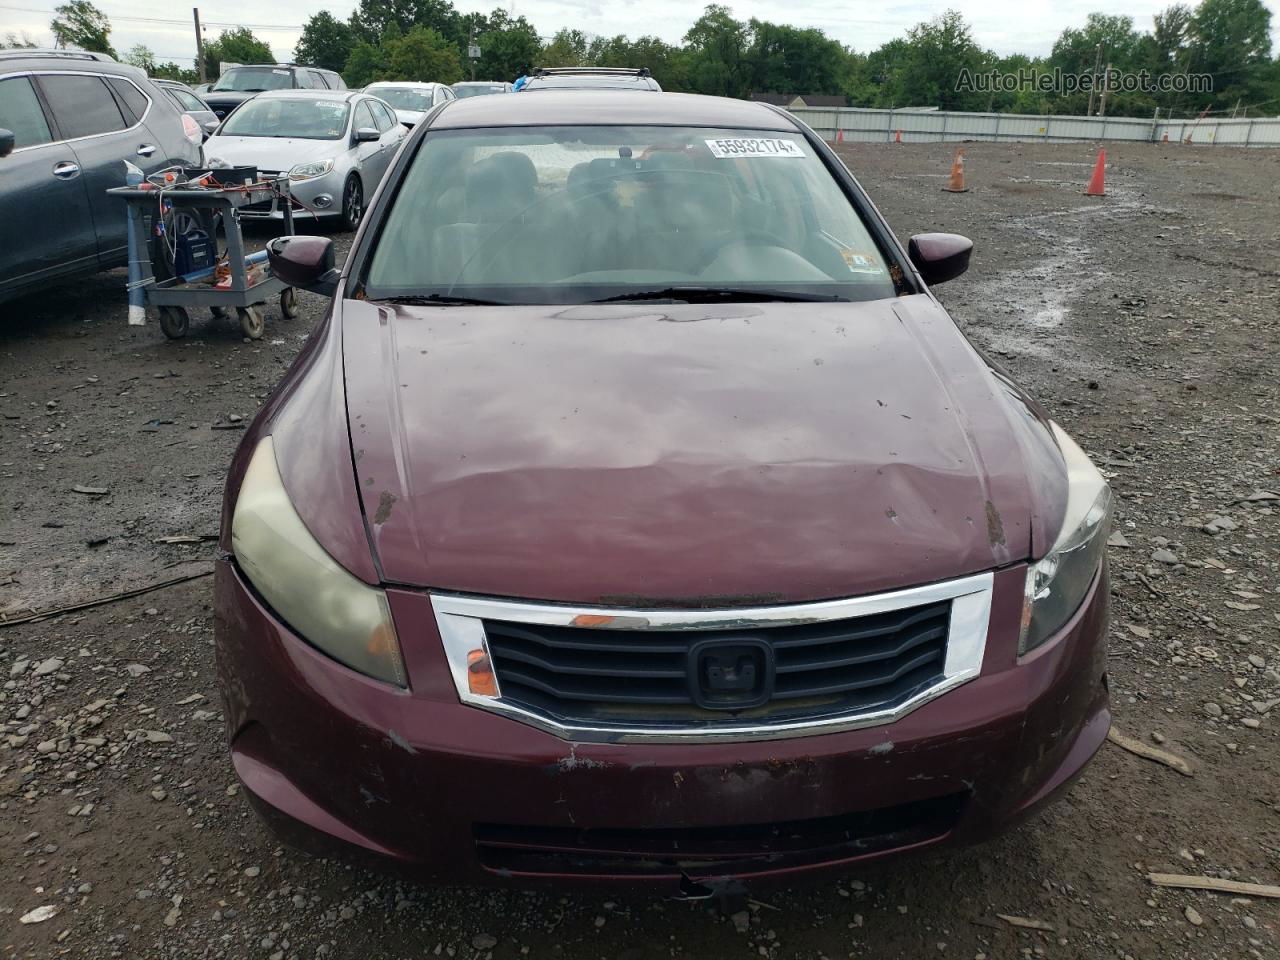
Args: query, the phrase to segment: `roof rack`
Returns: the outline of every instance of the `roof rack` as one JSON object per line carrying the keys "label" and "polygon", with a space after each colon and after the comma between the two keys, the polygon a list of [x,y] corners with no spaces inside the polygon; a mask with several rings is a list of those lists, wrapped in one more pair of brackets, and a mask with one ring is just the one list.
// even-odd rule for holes
{"label": "roof rack", "polygon": [[554,76],[561,75],[565,76],[580,75],[608,75],[646,77],[652,76],[648,67],[632,68],[590,67],[538,67],[533,72],[533,76]]}
{"label": "roof rack", "polygon": [[37,48],[13,48],[0,51],[0,58],[7,59],[42,58],[56,58],[90,60],[104,62],[118,62],[111,55],[104,53],[80,50]]}

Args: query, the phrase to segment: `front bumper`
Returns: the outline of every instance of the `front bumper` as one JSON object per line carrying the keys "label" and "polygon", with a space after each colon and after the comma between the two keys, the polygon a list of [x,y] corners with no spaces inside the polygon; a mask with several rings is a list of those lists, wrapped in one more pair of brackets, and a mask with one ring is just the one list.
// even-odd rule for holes
{"label": "front bumper", "polygon": [[[331,172],[322,176],[307,180],[290,182],[290,190],[293,200],[293,218],[298,219],[322,219],[341,215],[343,177]],[[242,219],[283,221],[284,217],[284,206],[280,198],[274,198],[268,202],[241,207],[239,212]]]}
{"label": "front bumper", "polygon": [[1104,671],[1108,594],[1105,571],[1074,618],[1061,633],[1020,663],[1015,655],[1026,567],[1020,566],[995,573],[990,632],[981,675],[891,724],[818,736],[748,743],[668,744],[572,743],[517,721],[460,704],[444,658],[429,598],[422,591],[390,590],[389,595],[413,689],[405,693],[355,674],[298,639],[262,606],[230,560],[223,559],[215,572],[217,650],[233,763],[255,806],[287,839],[320,852],[361,851],[407,868],[420,877],[448,882],[571,881],[645,886],[666,894],[712,889],[727,878],[777,879],[949,841],[968,842],[988,837],[1035,810],[1069,783],[1104,741],[1110,720]]}

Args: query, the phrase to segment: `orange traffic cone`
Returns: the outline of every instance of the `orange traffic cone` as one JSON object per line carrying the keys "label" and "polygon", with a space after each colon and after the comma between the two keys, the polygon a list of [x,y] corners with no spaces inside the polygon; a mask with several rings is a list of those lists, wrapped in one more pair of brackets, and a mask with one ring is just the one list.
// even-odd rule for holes
{"label": "orange traffic cone", "polygon": [[946,192],[960,193],[968,192],[964,182],[964,170],[963,149],[958,149],[952,163],[949,182],[947,186],[942,189]]}
{"label": "orange traffic cone", "polygon": [[1100,149],[1090,181],[1084,193],[1089,196],[1105,196],[1105,184],[1104,180],[1105,170],[1105,149]]}
{"label": "orange traffic cone", "polygon": [[839,143],[844,142],[844,135],[842,129],[838,129],[836,138],[836,142]]}
{"label": "orange traffic cone", "polygon": [[895,143],[902,144],[902,136],[900,128],[895,134]]}

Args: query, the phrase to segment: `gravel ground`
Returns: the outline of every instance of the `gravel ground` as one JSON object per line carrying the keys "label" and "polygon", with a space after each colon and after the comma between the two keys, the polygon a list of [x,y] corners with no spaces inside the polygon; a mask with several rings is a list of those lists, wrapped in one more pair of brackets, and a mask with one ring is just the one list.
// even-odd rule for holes
{"label": "gravel ground", "polygon": [[[1152,888],[1145,873],[1162,870],[1272,883],[1280,881],[1280,501],[1280,392],[1276,385],[1280,276],[1275,250],[1280,153],[1125,144],[1111,149],[1106,199],[1080,196],[1096,151],[1090,144],[972,144],[967,151],[968,194],[941,193],[952,147],[845,144],[839,149],[902,236],[931,229],[964,232],[978,244],[971,273],[938,291],[970,336],[1044,402],[1106,469],[1118,494],[1111,663],[1117,730],[1186,759],[1191,777],[1108,745],[1060,805],[991,845],[862,869],[840,880],[760,892],[748,911],[727,917],[708,905],[592,895],[425,888],[282,849],[248,811],[225,754],[211,647],[210,580],[204,576],[164,590],[0,631],[0,947],[5,957],[355,958],[480,957],[949,957],[1277,958],[1280,902]],[[166,343],[155,326],[127,328],[120,275],[105,275],[0,308],[0,619],[208,570],[224,472],[242,427],[303,342],[322,305],[303,294],[303,318],[285,322],[269,311],[267,338],[247,344],[230,321],[199,323],[187,342]],[[1051,930],[1014,927],[999,915],[1036,919]],[[41,906],[56,911],[40,923],[19,920]]]}

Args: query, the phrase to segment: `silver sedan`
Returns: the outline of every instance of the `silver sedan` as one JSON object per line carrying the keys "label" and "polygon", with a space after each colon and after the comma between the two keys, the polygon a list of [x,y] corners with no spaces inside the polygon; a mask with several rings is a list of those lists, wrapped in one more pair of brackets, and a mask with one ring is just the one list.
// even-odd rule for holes
{"label": "silver sedan", "polygon": [[[238,106],[205,144],[205,155],[211,167],[254,166],[263,176],[289,176],[295,217],[339,217],[346,228],[354,230],[361,221],[368,198],[372,196],[407,132],[387,105],[378,99],[359,92],[292,89],[264,92]],[[279,201],[242,208],[242,218],[284,219]]]}

